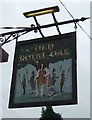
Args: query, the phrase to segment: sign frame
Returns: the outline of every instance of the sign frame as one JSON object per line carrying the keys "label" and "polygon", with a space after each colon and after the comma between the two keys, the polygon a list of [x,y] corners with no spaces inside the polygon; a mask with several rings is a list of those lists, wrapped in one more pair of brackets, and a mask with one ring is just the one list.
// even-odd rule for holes
{"label": "sign frame", "polygon": [[[13,67],[12,79],[10,93],[9,106],[7,107],[12,108],[17,108],[32,107],[49,106],[66,105],[70,105],[77,104],[77,64],[76,60],[77,61],[76,44],[76,32],[72,32],[70,33],[66,33],[61,35],[57,35],[44,38],[41,38],[30,40],[17,42],[15,52]],[[20,56],[21,52],[20,52],[22,48],[20,48],[24,46],[24,51],[26,45],[30,45],[32,48],[32,46],[36,46],[40,44],[41,45],[45,45],[45,44],[53,41],[53,42],[54,46],[56,43],[58,46],[58,40],[63,41],[65,40],[67,41],[65,45],[67,44],[68,46],[67,42],[70,42],[66,40],[69,40],[70,40],[71,55],[70,55],[72,60],[72,64],[71,69],[72,67],[72,73],[71,78],[72,78],[71,82],[72,80],[71,86],[72,91],[71,95],[72,95],[71,99],[66,99],[62,100],[64,99],[56,100],[58,99],[52,100],[54,99],[50,97],[49,100],[41,101],[36,101],[36,102],[34,101],[30,102],[32,101],[24,102],[14,102],[15,98],[15,93],[17,77],[18,65],[19,63],[17,62],[21,59],[17,57],[19,57]],[[25,63],[27,64],[22,67],[24,67],[28,64],[30,64],[24,61],[24,63]],[[53,44],[51,47],[49,44],[48,48],[49,47],[48,49],[53,46]],[[21,58],[23,64],[23,56]],[[39,51],[38,49],[37,47],[35,50]],[[56,59],[56,57],[55,55],[53,59]],[[59,59],[56,61],[62,61],[61,59],[59,60]],[[68,59],[66,58],[68,57],[64,58],[64,59]],[[26,73],[28,72],[30,71],[26,71]],[[62,42],[59,43],[63,44]],[[70,69],[66,70],[69,71],[69,70]],[[43,47],[44,50],[45,48]],[[41,49],[43,48],[38,48]],[[51,51],[53,51],[52,49]],[[67,51],[65,52],[67,53]],[[67,55],[69,54],[65,54]],[[51,60],[50,58],[49,60]],[[61,47],[62,49],[62,46]],[[50,65],[50,62],[49,63]]]}

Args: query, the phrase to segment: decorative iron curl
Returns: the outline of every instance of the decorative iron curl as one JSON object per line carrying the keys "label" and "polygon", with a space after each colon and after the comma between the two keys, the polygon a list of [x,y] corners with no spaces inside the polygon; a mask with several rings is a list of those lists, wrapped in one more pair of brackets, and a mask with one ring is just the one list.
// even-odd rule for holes
{"label": "decorative iron curl", "polygon": [[1,44],[5,42],[6,38],[5,36],[0,36],[0,42]]}
{"label": "decorative iron curl", "polygon": [[17,35],[19,34],[16,33],[12,34],[13,39],[14,38],[17,38],[19,36]]}
{"label": "decorative iron curl", "polygon": [[10,34],[7,36],[1,36],[0,38],[0,42],[1,46],[15,39],[17,40],[18,38],[18,34],[16,33],[12,33],[14,34]]}
{"label": "decorative iron curl", "polygon": [[[34,32],[37,33],[39,31],[36,29],[34,29]],[[35,25],[33,24],[30,25],[32,26],[30,27],[35,28]]]}

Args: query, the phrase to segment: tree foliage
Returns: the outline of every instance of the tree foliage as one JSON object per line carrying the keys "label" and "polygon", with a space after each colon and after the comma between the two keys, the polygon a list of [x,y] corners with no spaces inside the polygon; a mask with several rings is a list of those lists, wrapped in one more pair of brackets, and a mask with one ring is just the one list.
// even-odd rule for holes
{"label": "tree foliage", "polygon": [[52,107],[51,106],[47,106],[46,109],[42,108],[42,114],[40,119],[38,120],[63,120],[63,119],[60,114],[54,112]]}

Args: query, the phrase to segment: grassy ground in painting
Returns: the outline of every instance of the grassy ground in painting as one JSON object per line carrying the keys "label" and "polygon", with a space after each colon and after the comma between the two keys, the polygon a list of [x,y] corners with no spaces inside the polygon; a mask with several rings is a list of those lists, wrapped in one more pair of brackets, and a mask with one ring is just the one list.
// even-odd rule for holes
{"label": "grassy ground in painting", "polygon": [[34,102],[38,102],[51,101],[65,100],[71,100],[72,96],[72,93],[61,92],[63,93],[59,93],[52,96],[46,97],[48,96],[43,96],[43,98],[42,98],[39,96],[40,97],[36,96],[38,97],[34,96],[33,98],[32,94],[29,94],[23,95],[19,97],[15,98],[15,103],[23,103]]}

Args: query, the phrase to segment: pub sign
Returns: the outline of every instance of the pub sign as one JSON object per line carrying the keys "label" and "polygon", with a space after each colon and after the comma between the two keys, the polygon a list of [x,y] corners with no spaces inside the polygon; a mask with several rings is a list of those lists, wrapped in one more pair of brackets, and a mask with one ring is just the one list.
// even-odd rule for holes
{"label": "pub sign", "polygon": [[12,80],[10,93],[9,108],[31,107],[43,106],[66,105],[73,104],[77,104],[77,70],[76,59],[77,61],[76,52],[76,33],[74,32],[70,32],[72,33],[67,33],[65,34],[52,36],[44,38],[40,38],[32,40],[23,41],[17,42],[15,53],[13,68]]}

